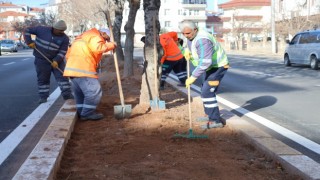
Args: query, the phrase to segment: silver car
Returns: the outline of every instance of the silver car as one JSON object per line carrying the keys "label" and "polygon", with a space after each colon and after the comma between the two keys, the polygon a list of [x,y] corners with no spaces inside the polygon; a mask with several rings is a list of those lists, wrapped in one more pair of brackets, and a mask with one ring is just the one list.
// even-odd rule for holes
{"label": "silver car", "polygon": [[6,39],[4,40],[2,40],[0,41],[1,49],[2,52],[18,52],[18,46],[16,42],[12,40]]}
{"label": "silver car", "polygon": [[284,64],[287,66],[291,66],[291,64],[297,64],[308,65],[313,69],[315,70],[319,68],[320,48],[320,30],[314,30],[310,31],[306,31],[302,32],[296,34],[293,38],[288,44],[284,53]]}

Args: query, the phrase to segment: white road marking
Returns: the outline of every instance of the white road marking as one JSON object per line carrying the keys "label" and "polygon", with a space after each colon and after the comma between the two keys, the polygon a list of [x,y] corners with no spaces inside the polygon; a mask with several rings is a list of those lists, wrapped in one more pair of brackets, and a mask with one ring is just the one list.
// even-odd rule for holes
{"label": "white road marking", "polygon": [[58,87],[49,97],[47,102],[40,105],[18,126],[15,130],[0,143],[0,150],[1,148],[0,155],[0,165],[3,163],[12,152],[19,144],[41,118],[44,114],[53,104],[57,99],[59,96],[61,91]]}
{"label": "white road marking", "polygon": [[[300,135],[281,126],[267,119],[247,110],[223,98],[217,95],[217,101],[231,108],[257,122],[266,127],[275,131],[280,134],[312,151],[318,154],[320,154],[320,145]],[[194,90],[199,93],[201,92],[201,88],[197,86],[192,84],[191,87]],[[169,75],[170,78],[178,80],[174,75],[170,74]]]}
{"label": "white road marking", "polygon": [[22,59],[21,61],[31,60],[31,58],[24,58],[26,59]]}
{"label": "white road marking", "polygon": [[14,62],[9,62],[11,63],[2,64],[5,65],[10,65],[16,63]]}

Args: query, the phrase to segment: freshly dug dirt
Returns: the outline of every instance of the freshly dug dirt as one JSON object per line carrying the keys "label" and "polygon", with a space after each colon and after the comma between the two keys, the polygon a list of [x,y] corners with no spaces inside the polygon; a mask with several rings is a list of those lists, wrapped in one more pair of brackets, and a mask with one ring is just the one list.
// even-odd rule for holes
{"label": "freshly dug dirt", "polygon": [[[90,121],[83,122],[77,121],[63,156],[56,178],[60,180],[65,179],[83,180],[96,179],[127,179],[142,180],[175,179],[180,180],[193,179],[198,180],[227,179],[236,179],[240,180],[257,179],[271,180],[300,179],[287,173],[280,165],[254,149],[250,144],[245,143],[241,136],[228,127],[228,123],[224,128],[204,131],[199,128],[200,122],[193,122],[193,132],[197,135],[209,135],[208,139],[173,138],[175,133],[188,134],[189,125],[187,97],[169,85],[162,91],[160,99],[166,102],[167,110],[159,111],[151,111],[148,107],[138,106],[140,92],[142,68],[135,63],[135,76],[121,80],[126,103],[133,106],[131,118],[122,120],[116,120],[113,115],[115,105],[120,105],[115,70],[112,58],[108,58],[104,66],[107,71],[101,74],[101,82],[104,92],[98,111],[106,115],[103,120],[94,122]],[[201,103],[192,102],[192,115],[194,118],[204,115]],[[124,65],[120,64],[120,69]]]}

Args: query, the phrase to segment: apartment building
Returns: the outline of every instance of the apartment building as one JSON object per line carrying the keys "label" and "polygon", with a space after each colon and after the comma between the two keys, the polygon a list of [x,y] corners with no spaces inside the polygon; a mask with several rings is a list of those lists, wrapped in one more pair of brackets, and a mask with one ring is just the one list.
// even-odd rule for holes
{"label": "apartment building", "polygon": [[[207,28],[206,24],[207,16],[206,14],[207,0],[161,0],[161,6],[159,12],[159,20],[161,28],[161,32],[165,32],[172,31],[180,32],[178,27],[180,21],[187,20],[192,20],[197,22],[198,26],[202,28]],[[141,6],[137,13],[135,25],[135,29],[136,35],[135,39],[140,40],[141,36],[143,36],[145,32],[144,19],[143,3],[141,0]],[[123,16],[123,21],[121,30],[122,34],[125,34],[124,27],[125,24],[128,19],[129,9],[129,3],[126,1]]]}
{"label": "apartment building", "polygon": [[291,19],[298,16],[304,16],[308,17],[319,14],[320,12],[320,0],[275,0],[275,13],[276,21],[279,21],[287,19]]}
{"label": "apartment building", "polygon": [[15,31],[12,27],[12,23],[15,22],[23,22],[28,18],[32,17],[39,18],[42,13],[43,13],[43,9],[29,7],[25,5],[17,5],[10,2],[6,2],[0,1],[0,39],[11,39],[16,40],[20,37],[20,33]]}
{"label": "apartment building", "polygon": [[271,20],[271,0],[233,0],[219,5],[219,8],[223,10],[223,14],[219,17],[223,20],[223,31],[225,40],[231,42],[235,42],[241,40],[244,42],[249,41],[262,41],[262,38],[265,37],[270,36],[270,32],[271,30],[270,26]]}

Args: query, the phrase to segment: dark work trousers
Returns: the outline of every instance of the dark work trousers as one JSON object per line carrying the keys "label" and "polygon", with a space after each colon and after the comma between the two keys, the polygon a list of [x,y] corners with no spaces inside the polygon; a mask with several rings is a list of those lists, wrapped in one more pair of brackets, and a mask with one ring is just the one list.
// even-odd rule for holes
{"label": "dark work trousers", "polygon": [[187,62],[185,58],[183,57],[181,64],[181,70],[182,72],[186,72],[187,75]]}
{"label": "dark work trousers", "polygon": [[75,96],[77,112],[81,117],[85,116],[89,116],[93,114],[94,114],[97,107],[100,102],[102,96],[102,92],[101,87],[99,80],[95,78],[81,77],[75,77],[71,79]]}
{"label": "dark work trousers", "polygon": [[219,68],[215,68],[210,70],[206,72],[206,76],[201,89],[201,96],[203,103],[205,114],[208,115],[210,121],[213,121],[220,122],[220,114],[218,104],[216,97],[216,93],[221,81],[225,74],[227,70],[227,68],[221,67]]}
{"label": "dark work trousers", "polygon": [[[36,70],[38,81],[38,89],[40,98],[46,99],[49,97],[50,83],[51,72],[52,72],[54,76],[61,91],[61,94],[65,100],[68,99],[73,99],[73,96],[71,90],[71,86],[69,82],[68,78],[63,77],[63,74],[57,69],[53,68],[49,62],[45,59],[39,58],[36,57],[34,62]],[[59,69],[64,70],[65,65],[63,64],[65,63],[59,63]]]}
{"label": "dark work trousers", "polygon": [[175,61],[171,61],[165,60],[163,64],[162,65],[161,85],[162,86],[163,86],[166,79],[171,71],[173,70],[175,74],[178,78],[181,83],[181,84],[185,84],[185,79],[186,81],[187,75],[186,70],[183,71],[182,68],[183,59],[182,59]]}

